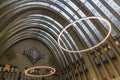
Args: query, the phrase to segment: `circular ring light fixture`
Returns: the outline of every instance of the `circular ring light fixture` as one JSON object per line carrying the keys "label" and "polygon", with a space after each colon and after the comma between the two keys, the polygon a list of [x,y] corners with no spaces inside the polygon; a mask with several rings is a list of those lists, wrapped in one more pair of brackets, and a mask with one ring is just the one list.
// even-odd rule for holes
{"label": "circular ring light fixture", "polygon": [[[35,66],[37,67],[32,67],[25,70],[25,74],[28,76],[33,77],[44,77],[53,75],[56,71],[55,68],[47,66]],[[36,68],[41,69],[50,69],[51,70],[49,74],[39,75],[30,74],[29,71],[31,70],[38,69]]]}
{"label": "circular ring light fixture", "polygon": [[[99,17],[91,16],[92,17],[87,17],[79,19],[69,24],[62,30],[58,36],[58,40],[57,38],[58,42],[58,46],[59,44],[60,48],[64,50],[64,51],[71,52],[75,53],[84,52],[91,50],[97,47],[106,41],[109,36],[110,36],[111,32],[111,25],[109,21],[107,19]],[[65,49],[66,48],[62,47],[61,43],[60,45],[60,40],[62,35],[65,30],[74,24],[80,21],[86,20],[90,20],[91,19],[96,19],[105,21],[108,25],[109,26],[109,30],[107,35],[102,41],[95,45],[89,48],[77,51]]]}

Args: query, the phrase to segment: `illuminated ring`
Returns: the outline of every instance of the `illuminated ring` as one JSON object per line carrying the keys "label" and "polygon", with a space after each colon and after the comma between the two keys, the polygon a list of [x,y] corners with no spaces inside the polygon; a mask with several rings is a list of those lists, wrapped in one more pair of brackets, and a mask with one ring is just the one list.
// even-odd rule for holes
{"label": "illuminated ring", "polygon": [[[53,75],[56,71],[55,68],[47,66],[35,66],[37,67],[32,67],[25,70],[25,74],[28,76],[33,77],[44,77]],[[46,69],[44,68],[52,70],[53,71],[49,73],[51,74],[39,75],[34,75],[27,73],[31,70],[36,69],[37,68],[42,69],[42,68]]]}
{"label": "illuminated ring", "polygon": [[[77,53],[80,52],[85,52],[93,49],[97,47],[106,41],[109,36],[110,36],[111,32],[111,25],[109,21],[107,19],[99,17],[91,16],[92,17],[87,17],[79,19],[69,24],[62,30],[58,36],[58,40],[57,38],[58,42],[58,46],[59,44],[60,48],[64,50],[64,51]],[[109,28],[109,30],[107,36],[100,42],[92,47],[85,49],[76,51],[72,50],[65,49],[65,48],[61,46],[60,41],[61,38],[60,38],[64,31],[72,25],[80,21],[86,20],[90,19],[88,20],[93,19],[99,19],[104,21],[108,24]]]}

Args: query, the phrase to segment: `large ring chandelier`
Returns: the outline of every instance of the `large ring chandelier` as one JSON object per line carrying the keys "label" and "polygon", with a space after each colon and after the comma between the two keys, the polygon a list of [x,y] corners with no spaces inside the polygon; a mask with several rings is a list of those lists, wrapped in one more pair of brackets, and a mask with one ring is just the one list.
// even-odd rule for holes
{"label": "large ring chandelier", "polygon": [[[62,30],[58,36],[58,40],[57,38],[59,47],[65,51],[70,52],[77,53],[81,52],[85,52],[93,49],[97,47],[106,41],[109,36],[110,36],[111,32],[111,25],[109,21],[107,19],[100,17],[90,16],[92,17],[87,17],[79,19],[69,24]],[[96,19],[105,21],[108,25],[109,26],[109,30],[107,35],[102,41],[95,45],[89,48],[81,50],[76,51],[72,50],[64,49],[66,48],[62,47],[62,45],[60,43],[61,36],[65,30],[74,24],[80,21],[86,20],[90,20],[91,19]]]}
{"label": "large ring chandelier", "polygon": [[[25,70],[25,74],[30,77],[45,77],[53,75],[56,71],[55,68],[47,66],[35,66],[37,67],[32,67]],[[29,70],[34,70],[35,69],[47,69],[51,70],[50,73],[46,74],[41,74],[43,75],[38,74],[40,75],[36,74],[32,74],[28,73],[31,71]]]}

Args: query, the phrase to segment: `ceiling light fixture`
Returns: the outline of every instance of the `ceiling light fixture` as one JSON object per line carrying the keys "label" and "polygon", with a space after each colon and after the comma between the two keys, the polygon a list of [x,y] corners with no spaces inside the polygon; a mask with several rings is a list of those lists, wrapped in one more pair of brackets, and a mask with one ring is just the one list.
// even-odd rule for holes
{"label": "ceiling light fixture", "polygon": [[[110,36],[111,32],[111,25],[109,21],[107,19],[100,17],[90,16],[92,17],[87,17],[79,19],[69,24],[62,30],[58,36],[58,40],[57,38],[59,47],[65,51],[70,52],[77,53],[81,52],[85,52],[93,49],[97,47],[106,41],[109,36]],[[60,40],[63,33],[66,29],[70,27],[74,24],[80,21],[86,20],[90,20],[91,19],[96,19],[105,21],[108,25],[109,26],[109,30],[107,35],[102,41],[95,45],[89,48],[81,50],[76,51],[72,50],[65,49],[60,43]],[[74,26],[73,25],[73,27],[74,27]]]}
{"label": "ceiling light fixture", "polygon": [[[37,67],[32,67],[25,70],[25,74],[30,77],[45,77],[53,75],[56,71],[55,68],[47,66],[35,66]],[[49,68],[49,73],[43,74],[39,73],[41,74],[32,74],[28,72],[32,71],[37,69],[40,70],[40,69],[44,69],[48,70]]]}

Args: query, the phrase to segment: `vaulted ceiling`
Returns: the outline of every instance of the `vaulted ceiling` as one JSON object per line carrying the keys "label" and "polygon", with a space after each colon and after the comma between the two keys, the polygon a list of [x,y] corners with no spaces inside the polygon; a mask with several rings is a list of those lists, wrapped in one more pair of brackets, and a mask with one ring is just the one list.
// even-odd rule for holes
{"label": "vaulted ceiling", "polygon": [[[120,5],[119,0],[86,0],[88,1],[82,0],[6,0],[3,4],[1,1],[0,10],[0,55],[4,54],[11,47],[23,40],[28,39],[34,39],[38,40],[43,43],[46,47],[50,49],[50,50],[57,60],[59,64],[61,70],[65,68],[65,67],[78,60],[84,58],[85,54],[92,52],[90,51],[86,52],[82,54],[83,53],[76,53],[78,54],[72,53],[72,54],[61,49],[58,44],[57,41],[58,36],[61,30],[70,23],[78,19],[85,17],[93,16],[97,16],[102,17],[106,19],[111,23],[112,27],[112,32],[108,40],[102,45],[100,47],[105,45],[106,44],[110,45],[116,53],[120,51],[120,49],[115,45],[114,40],[115,39],[120,36],[120,9]],[[88,20],[72,25],[75,27],[72,27],[65,31],[64,36],[63,35],[61,39],[61,43],[66,49],[75,50],[79,50],[88,48],[95,45],[105,38],[108,32],[108,25],[102,21],[96,20]],[[95,51],[96,49],[92,50]]]}

